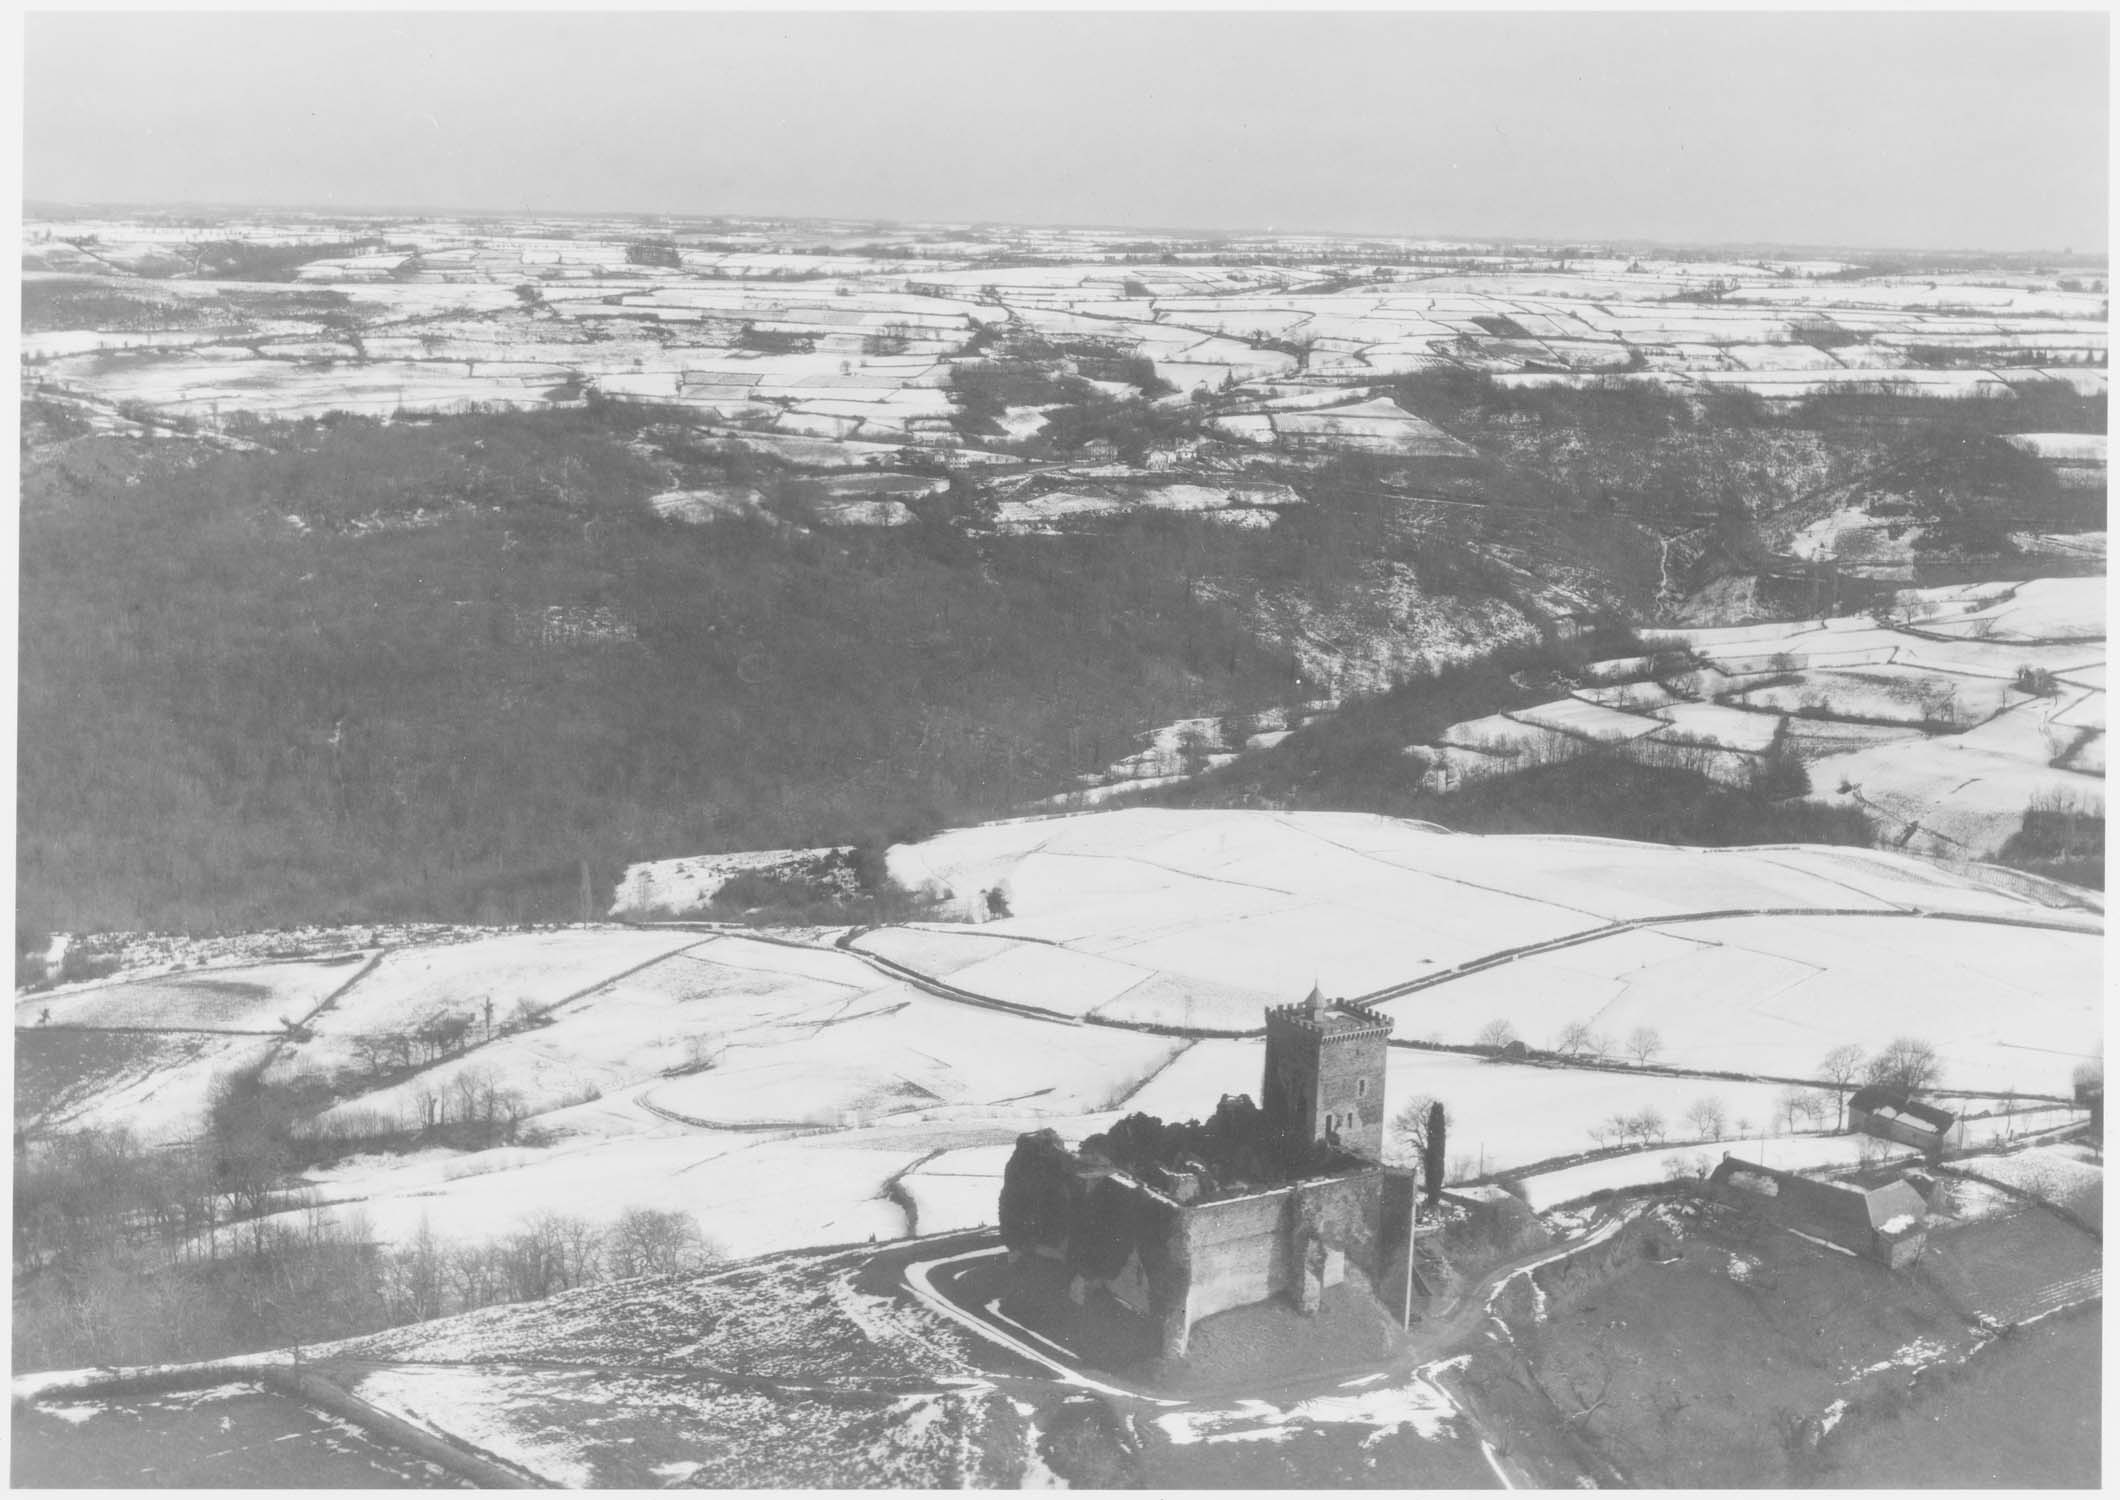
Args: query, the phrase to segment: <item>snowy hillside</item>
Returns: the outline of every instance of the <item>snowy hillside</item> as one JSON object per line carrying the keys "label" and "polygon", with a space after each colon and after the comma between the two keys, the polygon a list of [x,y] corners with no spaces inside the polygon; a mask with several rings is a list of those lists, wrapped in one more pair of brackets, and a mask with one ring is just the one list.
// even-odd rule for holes
{"label": "snowy hillside", "polygon": [[1858,809],[1875,823],[1880,843],[1944,857],[1983,859],[1998,857],[2033,807],[2066,808],[2090,818],[2103,818],[2105,579],[2087,576],[1904,591],[1878,618],[1852,616],[1722,628],[1649,631],[1645,640],[1692,653],[1683,668],[1652,657],[1600,662],[1584,674],[1600,681],[1553,702],[1451,725],[1436,744],[1407,747],[1410,768],[1439,790],[1533,766],[1556,746],[1588,740],[1654,763],[1676,763],[1741,786],[1756,778],[1769,751],[1782,743],[1806,765],[1815,800]]}
{"label": "snowy hillside", "polygon": [[[1475,837],[1367,815],[1132,810],[959,829],[889,854],[894,876],[969,918],[828,934],[581,926],[390,949],[374,963],[207,969],[74,988],[18,1004],[18,1099],[41,1128],[125,1123],[150,1140],[191,1136],[215,1077],[265,1057],[267,1079],[308,1086],[328,1126],[399,1129],[402,1149],[345,1157],[306,1174],[327,1214],[360,1219],[379,1240],[487,1238],[542,1209],[606,1220],[633,1206],[684,1209],[730,1254],[887,1239],[987,1222],[1008,1147],[1027,1128],[1086,1135],[1133,1108],[1190,1117],[1258,1084],[1260,1012],[1310,989],[1374,997],[1397,1022],[1397,1039],[1464,1047],[1499,1020],[1537,1049],[1580,1021],[1613,1043],[1644,1027],[1660,1035],[1654,1070],[1517,1065],[1407,1046],[1391,1053],[1390,1107],[1421,1094],[1448,1099],[1458,1148],[1488,1172],[1586,1151],[1599,1120],[1649,1107],[1675,1126],[1705,1096],[1721,1102],[1730,1136],[1782,1131],[1774,1097],[1841,1043],[1873,1051],[1904,1034],[1935,1044],[1948,1088],[2064,1097],[2072,1058],[2098,1050],[2102,904],[2074,889],[1981,867],[1957,874],[1908,856],[1816,846],[1699,850],[1558,837]],[[417,1127],[498,1097],[522,1117],[512,1143],[474,1150],[434,1144]],[[402,1066],[384,1057],[392,1038],[426,1038]],[[1780,1151],[1833,1153],[1843,1142],[1792,1138]],[[993,891],[1011,915],[983,922]]]}

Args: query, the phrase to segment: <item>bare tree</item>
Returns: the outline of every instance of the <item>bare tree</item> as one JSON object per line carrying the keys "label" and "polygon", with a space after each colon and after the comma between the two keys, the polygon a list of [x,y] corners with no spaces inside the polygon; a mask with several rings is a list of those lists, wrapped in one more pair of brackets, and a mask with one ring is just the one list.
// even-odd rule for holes
{"label": "bare tree", "polygon": [[560,1215],[542,1213],[533,1216],[505,1240],[501,1250],[502,1268],[510,1299],[517,1301],[540,1300],[566,1287],[562,1265]]}
{"label": "bare tree", "polygon": [[395,1305],[394,1310],[407,1322],[427,1321],[443,1315],[446,1286],[446,1257],[427,1219],[423,1214],[413,1240],[387,1261],[385,1269],[388,1282],[385,1295]]}
{"label": "bare tree", "polygon": [[572,1215],[544,1216],[558,1252],[557,1263],[563,1289],[577,1287],[597,1279],[601,1271],[605,1236],[603,1231],[587,1219]]}
{"label": "bare tree", "polygon": [[479,1106],[482,1087],[491,1088],[491,1079],[477,1070],[466,1068],[459,1070],[451,1082],[451,1090],[455,1099],[457,1120],[466,1125],[479,1121]]}
{"label": "bare tree", "polygon": [[615,1221],[607,1237],[606,1271],[614,1280],[636,1276],[690,1273],[714,1258],[693,1215],[682,1211],[635,1208],[624,1211]]}
{"label": "bare tree", "polygon": [[[1394,1140],[1400,1144],[1403,1158],[1417,1162],[1423,1159],[1430,1145],[1430,1129],[1434,1109],[1441,1103],[1433,1095],[1416,1095],[1393,1117],[1391,1129]],[[1446,1108],[1444,1117],[1447,1125],[1448,1113]]]}
{"label": "bare tree", "polygon": [[353,1040],[355,1049],[366,1072],[372,1076],[379,1075],[384,1072],[392,1057],[395,1046],[402,1039],[395,1036],[365,1034],[356,1036]]}
{"label": "bare tree", "polygon": [[1942,1073],[1941,1061],[1933,1045],[1923,1039],[1902,1036],[1895,1039],[1869,1061],[1864,1070],[1865,1082],[1897,1089],[1912,1095],[1933,1087],[1940,1081]]}
{"label": "bare tree", "polygon": [[1627,1052],[1640,1064],[1646,1064],[1663,1046],[1660,1035],[1653,1027],[1639,1026],[1630,1032],[1625,1043]]}
{"label": "bare tree", "polygon": [[443,1257],[443,1270],[450,1288],[455,1294],[459,1311],[490,1305],[501,1300],[506,1284],[506,1268],[503,1257],[492,1244],[453,1246]]}
{"label": "bare tree", "polygon": [[1563,1026],[1557,1036],[1553,1050],[1563,1056],[1579,1056],[1593,1050],[1597,1039],[1591,1023],[1586,1019],[1570,1022]]}
{"label": "bare tree", "polygon": [[1705,1096],[1695,1101],[1686,1112],[1685,1121],[1697,1131],[1698,1139],[1707,1140],[1720,1138],[1726,1129],[1727,1115],[1723,1101],[1713,1096]]}
{"label": "bare tree", "polygon": [[1836,1132],[1844,1128],[1846,1093],[1863,1068],[1864,1054],[1860,1048],[1852,1044],[1842,1044],[1829,1051],[1819,1062],[1820,1075],[1833,1086],[1836,1100]]}
{"label": "bare tree", "polygon": [[1511,1022],[1505,1019],[1498,1019],[1488,1022],[1475,1036],[1475,1046],[1500,1051],[1519,1039],[1517,1033]]}

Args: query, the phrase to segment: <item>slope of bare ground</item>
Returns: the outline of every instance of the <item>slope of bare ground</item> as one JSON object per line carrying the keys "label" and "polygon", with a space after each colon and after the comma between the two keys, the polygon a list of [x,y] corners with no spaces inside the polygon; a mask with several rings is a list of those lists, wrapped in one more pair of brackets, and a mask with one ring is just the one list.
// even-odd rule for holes
{"label": "slope of bare ground", "polygon": [[[1475,1363],[1517,1367],[1549,1402],[1561,1434],[1577,1437],[1614,1478],[1635,1485],[1725,1487],[1919,1482],[1896,1463],[1917,1441],[1905,1433],[1941,1429],[1978,1407],[1980,1432],[2024,1434],[1995,1453],[2028,1450],[2020,1483],[2064,1484],[2097,1468],[2096,1340],[2042,1321],[1999,1339],[1960,1286],[1955,1266],[1977,1256],[1992,1283],[1979,1296],[2011,1314],[2041,1297],[2061,1261],[2071,1265],[2096,1249],[2080,1231],[2038,1212],[1999,1216],[1948,1230],[1950,1268],[1926,1264],[1900,1274],[1779,1230],[1752,1227],[1721,1206],[1682,1201],[1664,1205],[1618,1240],[1605,1258],[1577,1257],[1504,1300],[1510,1348],[1484,1350]],[[1513,1397],[1520,1421],[1535,1420],[1534,1395],[1519,1378]],[[2038,1413],[2049,1387],[2069,1391],[2051,1425]],[[1977,1435],[1958,1433],[1949,1448],[1969,1457],[1980,1447]],[[2020,1379],[2035,1354],[2047,1362],[2037,1379]],[[2084,1280],[2074,1295],[2096,1301],[2097,1285]],[[1490,1387],[1509,1384],[1489,1371]]]}

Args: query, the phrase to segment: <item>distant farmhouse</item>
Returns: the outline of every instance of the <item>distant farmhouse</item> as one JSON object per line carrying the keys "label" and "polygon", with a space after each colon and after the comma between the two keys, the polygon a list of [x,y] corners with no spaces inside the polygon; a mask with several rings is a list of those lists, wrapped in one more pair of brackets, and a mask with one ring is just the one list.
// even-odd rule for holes
{"label": "distant farmhouse", "polygon": [[1767,1222],[1896,1269],[1915,1263],[1925,1246],[1928,1205],[1922,1194],[1904,1178],[1875,1189],[1817,1180],[1757,1165],[1726,1155],[1707,1181],[1711,1195],[1744,1211],[1758,1214]]}
{"label": "distant farmhouse", "polygon": [[999,1211],[1001,1233],[1018,1277],[1058,1280],[1077,1304],[1097,1289],[1154,1326],[1163,1356],[1183,1358],[1195,1323],[1218,1312],[1284,1297],[1301,1313],[1314,1313],[1327,1289],[1354,1281],[1374,1294],[1403,1324],[1416,1285],[1411,1261],[1416,1185],[1412,1172],[1381,1165],[1388,1018],[1352,1001],[1329,1001],[1315,989],[1306,1002],[1269,1009],[1260,1107],[1245,1096],[1225,1096],[1208,1123],[1171,1125],[1137,1114],[1070,1151],[1050,1129],[1021,1136],[1005,1172]]}
{"label": "distant farmhouse", "polygon": [[1940,1108],[1914,1101],[1903,1091],[1879,1084],[1858,1089],[1848,1100],[1849,1120],[1853,1130],[1911,1146],[1935,1157],[1947,1148],[1963,1145],[1963,1128],[1958,1116]]}

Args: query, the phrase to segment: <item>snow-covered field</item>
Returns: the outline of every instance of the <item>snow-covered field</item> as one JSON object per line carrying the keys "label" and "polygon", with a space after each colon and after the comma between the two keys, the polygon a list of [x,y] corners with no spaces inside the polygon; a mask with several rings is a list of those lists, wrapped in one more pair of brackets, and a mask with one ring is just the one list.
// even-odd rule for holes
{"label": "snow-covered field", "polygon": [[[2002,399],[2052,383],[2103,391],[2106,337],[2103,283],[2043,275],[1990,285],[1961,278],[1850,277],[1820,261],[1704,262],[1513,250],[1502,258],[1420,240],[1396,243],[1405,264],[1364,265],[1374,245],[1298,236],[1231,242],[1217,263],[1140,264],[1133,234],[1003,227],[877,230],[860,255],[817,254],[816,225],[767,221],[656,227],[664,252],[639,260],[642,225],[621,219],[548,219],[514,224],[377,220],[368,230],[386,249],[302,263],[293,284],[201,280],[193,268],[201,235],[282,247],[327,246],[346,229],[293,216],[200,228],[156,220],[27,221],[24,266],[30,278],[64,277],[164,305],[169,328],[38,327],[23,350],[45,388],[216,424],[236,411],[280,416],[570,404],[589,394],[689,408],[700,420],[751,422],[743,444],[821,470],[893,463],[905,444],[952,453],[955,463],[1011,462],[1009,450],[1041,433],[1051,406],[1012,406],[989,439],[966,439],[952,429],[951,368],[1001,328],[1149,361],[1182,401],[1199,392],[1212,400],[1211,438],[1300,460],[1358,451],[1432,460],[1472,456],[1464,441],[1395,405],[1383,383],[1408,372],[1458,365],[1522,386],[1632,380],[1688,390],[1746,389],[1779,403],[1844,386]],[[2079,482],[2102,483],[2102,452],[2067,435],[2029,434],[2026,447]],[[1108,396],[1132,391],[1099,368],[1083,369]],[[1008,513],[1008,527],[1043,530],[1050,516]],[[1936,349],[1964,368],[1926,368]],[[891,524],[890,511],[844,523]]]}
{"label": "snow-covered field", "polygon": [[[1596,684],[1551,703],[1453,724],[1431,744],[1406,749],[1429,784],[1437,788],[1509,773],[1572,741],[1625,747],[1636,756],[1694,765],[1710,776],[1743,783],[1780,737],[1806,766],[1816,800],[1858,809],[1877,824],[1881,843],[1954,858],[1990,859],[2002,851],[2035,803],[2103,814],[2105,579],[2085,577],[1903,591],[1884,621],[1852,617],[1723,628],[1649,631],[1651,641],[1696,652],[1706,665],[1652,679],[1649,657],[1595,664],[1582,675]],[[2020,687],[2020,672],[2047,672],[2058,680],[2052,694]]]}
{"label": "snow-covered field", "polygon": [[[2095,898],[2010,872],[1958,874],[1910,856],[1841,848],[1680,849],[1583,838],[1466,836],[1378,816],[1134,810],[966,827],[889,853],[893,874],[966,919],[840,933],[582,927],[405,941],[373,963],[208,966],[53,996],[83,1019],[37,1037],[37,1000],[18,1006],[17,1025],[53,1067],[95,1037],[131,1039],[62,1087],[38,1086],[51,1124],[126,1123],[151,1141],[192,1135],[216,1076],[269,1055],[269,1077],[325,1080],[344,1119],[404,1123],[491,1085],[526,1113],[516,1145],[355,1156],[307,1174],[324,1211],[387,1241],[491,1238],[540,1210],[607,1220],[632,1207],[682,1208],[730,1254],[887,1238],[989,1222],[1000,1169],[1017,1134],[1045,1126],[1077,1139],[1134,1110],[1192,1118],[1258,1086],[1262,1010],[1308,992],[1377,996],[1402,1038],[1465,1045],[1496,1020],[1539,1048],[1582,1020],[1616,1053],[1637,1027],[1658,1031],[1657,1065],[1765,1076],[1754,1081],[1511,1064],[1409,1047],[1391,1053],[1388,1107],[1433,1094],[1453,1111],[1452,1156],[1459,1171],[1505,1169],[1588,1150],[1603,1119],[1653,1109],[1677,1137],[1698,1100],[1719,1100],[1729,1134],[1772,1129],[1780,1078],[1815,1079],[1825,1051],[1917,1034],[1937,1046],[1945,1086],[2064,1096],[2073,1060],[2099,1049],[2102,908]],[[341,986],[302,1036],[218,1037],[187,1031],[232,995],[241,1019]],[[466,1023],[459,1050],[417,1054],[411,1076],[375,1075],[374,1043],[451,1017]],[[282,987],[268,1005],[245,988],[263,974]]]}
{"label": "snow-covered field", "polygon": [[478,1016],[482,1023],[489,1003],[495,1022],[505,1021],[523,1007],[540,1012],[571,996],[611,980],[616,975],[700,941],[698,933],[587,928],[495,937],[482,942],[394,950],[337,1005],[316,1018],[314,1028],[325,1037],[411,1029],[440,1016]]}
{"label": "snow-covered field", "polygon": [[1953,1164],[1957,1169],[2000,1183],[2020,1193],[2057,1206],[2097,1225],[2102,1219],[2102,1164],[2082,1160],[2071,1147],[2035,1147],[2005,1155],[1972,1157]]}
{"label": "snow-covered field", "polygon": [[1709,1144],[1696,1144],[1611,1157],[1521,1179],[1532,1209],[1542,1211],[1597,1193],[1653,1184],[1677,1178],[1704,1176],[1724,1154],[1784,1171],[1832,1170],[1870,1163],[1916,1160],[1918,1152],[1855,1135],[1799,1135]]}
{"label": "snow-covered field", "polygon": [[331,963],[286,962],[246,967],[217,967],[201,973],[178,972],[151,978],[78,987],[18,1002],[18,1024],[25,1024],[25,1013],[35,1014],[37,1024],[102,1028],[145,1027],[160,1030],[194,1029],[223,1032],[278,1032],[284,1023],[298,1023],[315,1011],[332,992],[356,978],[369,955],[356,953]]}
{"label": "snow-covered field", "polygon": [[[1007,975],[1012,1000],[1041,1004],[1029,976],[1042,970],[1064,993],[1052,1010],[1224,1032],[1256,1031],[1261,1008],[1322,982],[1330,993],[1381,993],[1407,1033],[1462,1044],[1495,1019],[1541,1046],[1577,1019],[1619,1036],[1642,1024],[1663,1032],[1666,1062],[1801,1076],[1839,1040],[1876,1046],[1920,1019],[1877,985],[1880,975],[1917,976],[1927,1006],[1955,1006],[1952,1060],[1967,1088],[2026,1076],[2028,1059],[2007,1049],[2002,1020],[1982,1017],[1999,985],[2026,998],[2007,1018],[2075,1051],[2096,1037],[2097,919],[2058,887],[2034,886],[2055,908],[1900,855],[1841,849],[1680,850],[1587,839],[1463,837],[1365,815],[1192,814],[1146,810],[962,830],[892,854],[894,874],[977,917],[998,889],[1011,915],[980,924],[977,937],[867,934],[859,944],[892,943],[897,961],[919,968],[927,951],[979,944],[975,966],[948,968],[948,983],[971,988],[978,968]],[[1565,938],[1565,946],[1496,964],[1496,955]],[[1082,983],[1064,982],[1087,957],[1097,961]],[[1698,1006],[1703,992],[1728,997],[1712,1012]],[[1830,966],[1806,958],[1815,948],[1831,952]]]}

